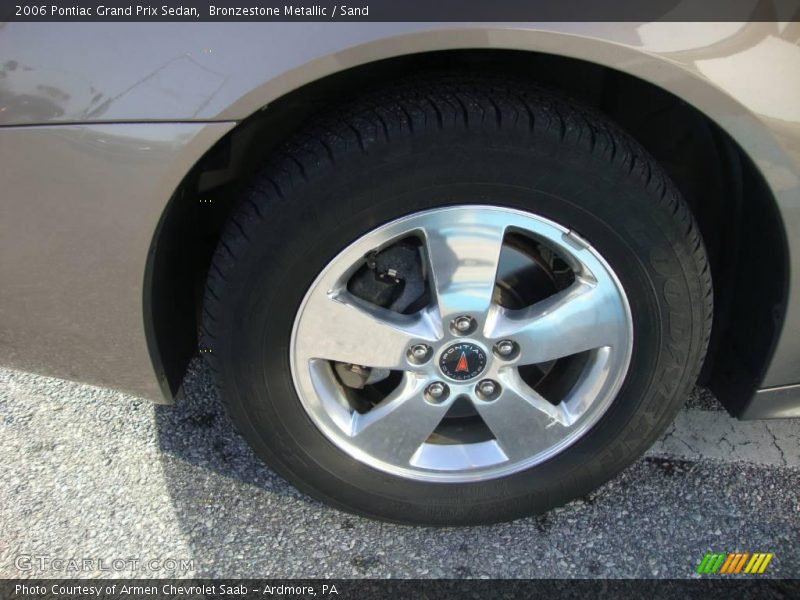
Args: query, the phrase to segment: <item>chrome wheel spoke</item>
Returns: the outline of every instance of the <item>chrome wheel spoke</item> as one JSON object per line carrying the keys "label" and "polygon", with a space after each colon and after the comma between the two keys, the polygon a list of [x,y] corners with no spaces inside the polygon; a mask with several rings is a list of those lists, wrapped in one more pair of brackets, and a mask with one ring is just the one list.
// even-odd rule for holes
{"label": "chrome wheel spoke", "polygon": [[408,465],[413,456],[439,424],[447,411],[447,403],[431,404],[424,399],[424,381],[407,374],[399,387],[379,404],[365,414],[355,414],[352,423],[351,434],[355,442],[362,451],[394,464]]}
{"label": "chrome wheel spoke", "polygon": [[498,398],[490,402],[476,400],[474,404],[478,412],[495,437],[499,446],[511,461],[524,459],[546,450],[564,437],[567,430],[570,417],[561,406],[554,406],[523,382],[515,370],[509,370],[502,379],[502,391]]}
{"label": "chrome wheel spoke", "polygon": [[460,315],[466,314],[474,316],[484,315],[489,308],[494,290],[500,255],[507,222],[495,216],[482,219],[466,211],[460,214],[432,220],[424,229],[428,257],[436,299],[440,317],[446,322]]}
{"label": "chrome wheel spoke", "polygon": [[385,369],[406,369],[411,367],[406,359],[407,350],[415,343],[435,341],[437,335],[430,319],[429,313],[423,312],[416,315],[404,315],[358,301],[347,294],[336,296],[322,295],[315,300],[298,330],[298,335],[313,341],[302,348],[301,361],[319,358]]}
{"label": "chrome wheel spoke", "polygon": [[626,342],[626,316],[614,290],[604,283],[578,278],[572,286],[544,300],[524,309],[512,310],[496,307],[489,318],[488,335],[494,338],[513,338],[521,348],[516,362],[523,365],[541,363],[586,351],[606,347],[618,347]]}

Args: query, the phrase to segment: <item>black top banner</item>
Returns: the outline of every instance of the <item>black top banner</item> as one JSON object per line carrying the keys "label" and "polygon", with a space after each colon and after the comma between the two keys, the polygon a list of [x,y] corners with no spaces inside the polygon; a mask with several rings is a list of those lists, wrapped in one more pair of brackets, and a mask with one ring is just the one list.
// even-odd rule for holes
{"label": "black top banner", "polygon": [[0,21],[56,22],[83,21],[203,22],[214,21],[310,21],[388,22],[393,21],[431,22],[559,22],[582,21],[607,22],[635,22],[756,21],[767,22],[800,20],[800,0],[348,0],[344,2],[273,0],[161,0],[132,2],[128,0],[4,0],[0,5]]}

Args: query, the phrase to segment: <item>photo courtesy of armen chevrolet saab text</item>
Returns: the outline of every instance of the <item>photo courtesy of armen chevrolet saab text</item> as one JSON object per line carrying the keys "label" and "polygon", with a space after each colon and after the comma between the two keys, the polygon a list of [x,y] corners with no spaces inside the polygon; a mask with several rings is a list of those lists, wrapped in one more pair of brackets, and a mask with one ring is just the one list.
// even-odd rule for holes
{"label": "photo courtesy of armen chevrolet saab text", "polygon": [[[210,22],[205,7],[195,22],[67,22],[34,17],[0,24],[0,361],[5,367],[112,388],[161,404],[181,403],[186,366],[198,354],[209,365],[229,417],[259,459],[298,489],[341,510],[387,521],[428,525],[488,524],[543,513],[585,496],[630,467],[665,433],[697,382],[709,388],[734,418],[750,420],[800,418],[800,27],[797,22],[333,22],[327,17],[301,22]],[[697,548],[690,560],[711,552],[740,552],[733,548]]]}

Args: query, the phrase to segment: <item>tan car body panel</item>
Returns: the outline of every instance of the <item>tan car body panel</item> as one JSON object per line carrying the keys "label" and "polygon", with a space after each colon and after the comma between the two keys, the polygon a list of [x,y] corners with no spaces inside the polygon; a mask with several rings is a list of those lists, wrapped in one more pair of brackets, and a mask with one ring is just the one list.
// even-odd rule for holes
{"label": "tan car body panel", "polygon": [[120,389],[160,401],[164,397],[153,368],[143,325],[143,283],[148,251],[166,200],[205,150],[233,127],[234,123],[163,124],[145,125],[75,125],[14,128],[0,131],[0,160],[4,190],[0,220],[0,279],[0,309],[2,361],[15,367]]}
{"label": "tan car body panel", "polygon": [[[701,110],[731,135],[759,167],[775,197],[787,232],[800,231],[800,33],[797,23],[563,23],[525,24],[340,23],[56,24],[8,23],[0,25],[0,176],[4,184],[0,218],[0,361],[8,365],[114,387],[157,400],[161,397],[145,339],[142,303],[145,263],[154,231],[168,200],[189,168],[237,122],[297,87],[349,67],[399,55],[443,49],[484,48],[528,50],[572,57],[618,69],[660,86]],[[786,323],[762,387],[796,384],[800,379],[800,280],[795,274],[800,263],[800,236],[788,235],[792,273]]]}

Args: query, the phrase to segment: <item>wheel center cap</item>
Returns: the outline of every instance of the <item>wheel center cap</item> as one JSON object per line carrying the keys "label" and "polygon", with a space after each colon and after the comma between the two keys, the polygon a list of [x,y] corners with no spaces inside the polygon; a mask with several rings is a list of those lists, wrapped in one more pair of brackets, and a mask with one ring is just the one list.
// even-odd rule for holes
{"label": "wheel center cap", "polygon": [[465,381],[476,377],[485,369],[486,363],[486,354],[481,348],[474,344],[469,342],[460,342],[447,348],[441,356],[439,360],[439,367],[443,374],[451,379],[459,381]]}

